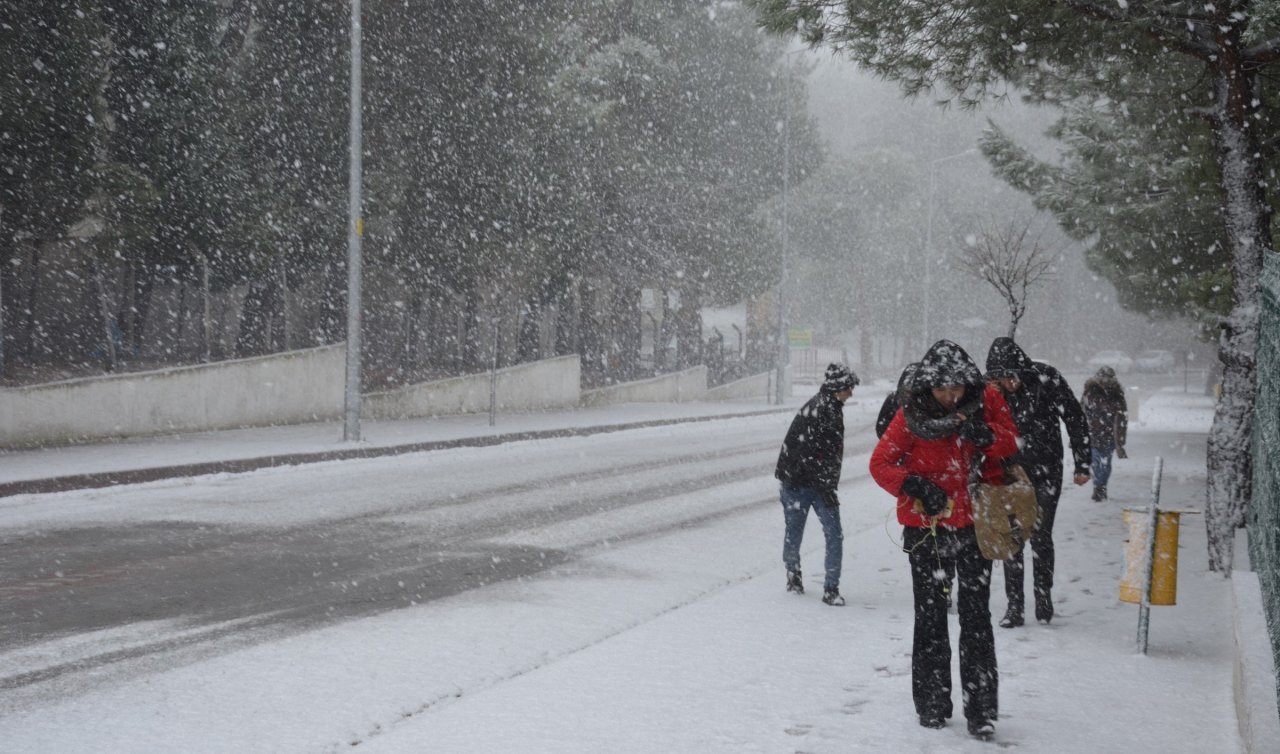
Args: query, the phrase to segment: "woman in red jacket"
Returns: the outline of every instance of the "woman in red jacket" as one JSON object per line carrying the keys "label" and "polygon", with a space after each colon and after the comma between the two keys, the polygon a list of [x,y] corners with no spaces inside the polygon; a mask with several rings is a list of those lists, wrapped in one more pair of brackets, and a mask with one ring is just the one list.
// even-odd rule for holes
{"label": "woman in red jacket", "polygon": [[946,570],[953,564],[958,577],[959,649],[963,709],[970,734],[982,739],[992,739],[998,712],[998,676],[989,603],[991,563],[982,556],[974,533],[970,486],[980,476],[987,482],[1000,482],[1000,459],[1013,455],[1018,449],[1017,432],[1008,407],[998,389],[986,386],[975,363],[959,345],[943,339],[932,346],[921,361],[903,403],[871,455],[870,470],[878,485],[897,497],[897,516],[904,529],[904,550],[908,553],[913,582],[914,612],[912,675],[913,698],[921,726],[940,729],[952,715],[951,684],[951,649],[947,619]]}

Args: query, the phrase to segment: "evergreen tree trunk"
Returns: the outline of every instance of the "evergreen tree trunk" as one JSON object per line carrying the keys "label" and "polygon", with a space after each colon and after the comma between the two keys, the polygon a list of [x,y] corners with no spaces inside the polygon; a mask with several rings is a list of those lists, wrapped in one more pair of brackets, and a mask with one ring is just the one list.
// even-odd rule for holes
{"label": "evergreen tree trunk", "polygon": [[424,315],[424,298],[421,286],[414,285],[411,289],[409,305],[405,312],[404,340],[399,369],[408,381],[416,381],[419,364],[419,348],[422,332],[422,322]]}
{"label": "evergreen tree trunk", "polygon": [[[6,378],[9,367],[9,334],[7,324],[11,319],[7,314],[8,299],[12,297],[12,283],[6,279],[11,267],[8,263],[9,251],[12,247],[12,238],[6,233],[4,238],[0,245],[0,268],[0,383]],[[0,207],[1,214],[4,208]]]}
{"label": "evergreen tree trunk", "polygon": [[187,321],[189,317],[187,298],[187,280],[181,280],[178,287],[178,305],[174,324],[173,355],[182,361],[186,361],[186,353],[184,337]]}
{"label": "evergreen tree trunk", "polygon": [[133,324],[129,346],[129,351],[136,358],[141,352],[142,343],[154,293],[155,285],[155,275],[154,268],[148,265],[139,265],[138,270],[134,278],[134,304],[132,310]]}
{"label": "evergreen tree trunk", "polygon": [[704,362],[704,345],[702,340],[701,293],[693,285],[682,291],[680,312],[677,317],[677,368],[686,369]]}
{"label": "evergreen tree trunk", "polygon": [[107,293],[101,262],[94,264],[94,277],[97,290],[99,310],[103,325],[104,337],[103,345],[104,371],[110,373],[115,371],[117,360],[112,313]]}
{"label": "evergreen tree trunk", "polygon": [[616,357],[616,375],[621,382],[635,379],[638,371],[640,342],[639,321],[639,290],[632,284],[620,283],[613,289],[612,304],[609,312],[610,350]]}
{"label": "evergreen tree trunk", "polygon": [[21,355],[24,361],[29,364],[33,363],[33,358],[35,349],[36,329],[35,317],[39,302],[40,288],[40,259],[38,242],[31,242],[30,247],[30,261],[28,269],[29,280],[23,308],[24,315],[20,331],[21,337]]}
{"label": "evergreen tree trunk", "polygon": [[1211,122],[1218,150],[1233,287],[1233,307],[1221,325],[1219,357],[1223,365],[1223,388],[1209,436],[1206,517],[1210,569],[1229,575],[1233,567],[1234,529],[1244,524],[1252,492],[1252,437],[1257,385],[1256,348],[1260,327],[1260,278],[1264,252],[1273,252],[1260,141],[1255,128],[1258,105],[1253,72],[1244,70],[1234,45],[1224,45],[1215,76],[1215,104]]}
{"label": "evergreen tree trunk", "polygon": [[554,343],[555,355],[560,356],[568,355],[577,352],[577,331],[574,326],[577,320],[572,287],[566,285],[558,299],[556,315],[556,325]]}
{"label": "evergreen tree trunk", "polygon": [[545,309],[541,296],[535,293],[528,296],[523,309],[519,330],[516,353],[517,362],[521,363],[536,360],[539,354],[540,338],[542,315]]}
{"label": "evergreen tree trunk", "polygon": [[601,347],[602,341],[601,328],[597,308],[598,291],[595,285],[584,282],[579,290],[577,317],[578,347],[582,362],[581,366],[584,382],[593,387],[603,384],[602,357]]}
{"label": "evergreen tree trunk", "polygon": [[255,279],[249,282],[241,312],[240,324],[235,345],[235,352],[238,357],[261,355],[267,351],[270,335],[270,312],[271,306],[269,284]]}

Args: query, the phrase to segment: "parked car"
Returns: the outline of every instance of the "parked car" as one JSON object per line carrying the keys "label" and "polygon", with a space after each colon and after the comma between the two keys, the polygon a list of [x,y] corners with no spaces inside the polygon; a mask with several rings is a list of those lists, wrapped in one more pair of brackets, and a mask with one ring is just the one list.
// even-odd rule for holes
{"label": "parked car", "polygon": [[1105,366],[1110,366],[1119,374],[1127,374],[1132,371],[1134,364],[1133,359],[1122,351],[1116,350],[1104,350],[1096,353],[1086,362],[1088,366],[1095,370]]}
{"label": "parked car", "polygon": [[1171,371],[1175,365],[1175,357],[1171,352],[1166,350],[1153,349],[1141,352],[1134,358],[1134,367],[1141,372],[1165,373]]}

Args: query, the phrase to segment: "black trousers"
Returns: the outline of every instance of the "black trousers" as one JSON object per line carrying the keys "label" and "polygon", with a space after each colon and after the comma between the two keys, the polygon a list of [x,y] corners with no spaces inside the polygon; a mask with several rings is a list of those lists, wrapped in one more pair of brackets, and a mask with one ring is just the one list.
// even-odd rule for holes
{"label": "black trousers", "polygon": [[[1035,484],[1035,490],[1040,512],[1036,526],[1030,538],[1033,566],[1032,582],[1034,598],[1038,604],[1050,604],[1052,588],[1054,583],[1055,553],[1052,532],[1061,490],[1061,484],[1048,482]],[[1004,578],[1006,595],[1010,611],[1022,612],[1024,605],[1024,546],[1011,558],[1004,561]]]}
{"label": "black trousers", "polygon": [[991,563],[982,556],[972,527],[957,530],[937,526],[936,535],[926,528],[904,527],[904,548],[908,553],[911,568],[914,602],[914,623],[912,661],[912,691],[917,713],[922,716],[952,717],[951,650],[945,589],[947,565],[952,563],[957,575],[955,585],[960,627],[959,658],[963,711],[968,720],[996,720],[998,711],[998,674],[989,604]]}

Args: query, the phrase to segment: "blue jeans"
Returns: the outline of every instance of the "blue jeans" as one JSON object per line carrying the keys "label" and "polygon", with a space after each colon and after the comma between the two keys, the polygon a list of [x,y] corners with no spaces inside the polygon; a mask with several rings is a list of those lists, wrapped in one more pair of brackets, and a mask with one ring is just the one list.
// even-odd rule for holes
{"label": "blue jeans", "polygon": [[783,548],[783,560],[788,572],[800,572],[800,549],[809,509],[813,509],[822,526],[826,543],[824,589],[837,589],[840,581],[843,551],[842,545],[843,537],[839,507],[827,505],[823,500],[820,491],[816,489],[790,486],[784,483],[780,487],[780,500],[783,508],[785,523],[785,532]]}
{"label": "blue jeans", "polygon": [[1106,487],[1112,470],[1112,455],[1115,449],[1109,448],[1104,449],[1095,446],[1091,450],[1092,457],[1091,461],[1093,482],[1095,487]]}

